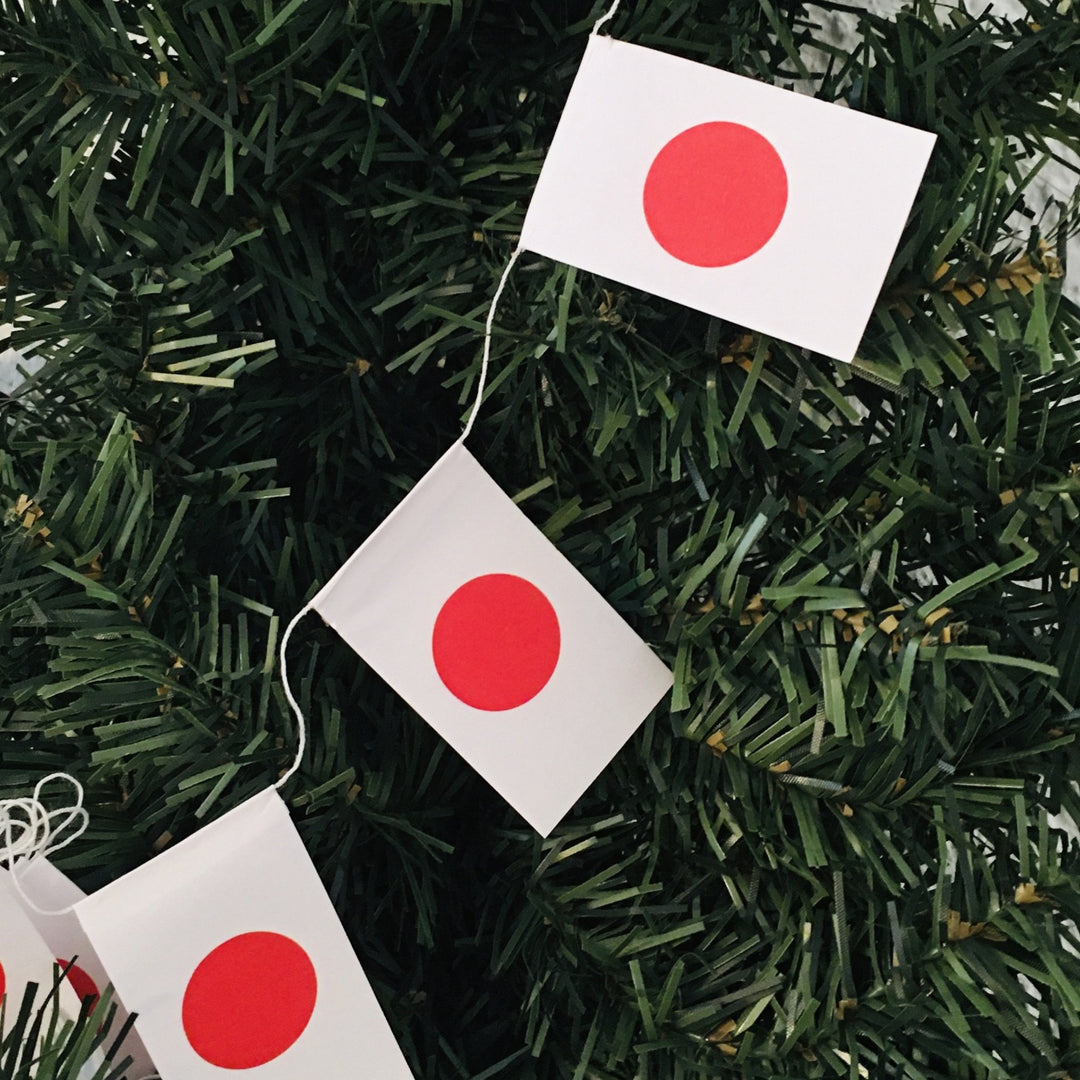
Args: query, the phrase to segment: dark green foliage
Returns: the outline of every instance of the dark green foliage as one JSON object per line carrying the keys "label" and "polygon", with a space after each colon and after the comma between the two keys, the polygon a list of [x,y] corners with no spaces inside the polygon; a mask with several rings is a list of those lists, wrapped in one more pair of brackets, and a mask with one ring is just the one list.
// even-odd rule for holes
{"label": "dark green foliage", "polygon": [[29,984],[19,992],[10,987],[2,1008],[4,1034],[0,1042],[0,1080],[122,1080],[131,1059],[120,1052],[119,1046],[133,1024],[130,1017],[118,1025],[110,988],[92,1004],[88,998],[78,1017],[65,1017],[57,1008],[56,988],[66,972],[57,967],[53,971],[58,983],[48,989]]}
{"label": "dark green foliage", "polygon": [[[1031,204],[1025,176],[1063,145],[1080,149],[1080,27],[1074,5],[1026,0],[1030,18],[1013,22],[920,4],[893,21],[862,15],[859,47],[812,75],[799,52],[820,35],[800,4],[628,1],[610,28],[621,37],[769,80],[806,80],[817,96],[938,131],[938,147],[856,363],[843,366],[529,255],[520,261],[499,313],[492,383],[471,447],[529,515],[676,669],[676,688],[550,839],[541,841],[315,618],[301,625],[290,660],[314,732],[304,767],[285,795],[418,1077],[669,1080],[715,1076],[1030,1078],[1080,1076],[1080,849],[1055,814],[1080,818],[1080,594],[1078,313],[1055,274],[1071,212]],[[22,794],[49,769],[68,767],[88,785],[92,827],[61,862],[92,888],[271,782],[289,763],[295,740],[274,657],[282,627],[456,436],[476,382],[483,320],[599,4],[320,0],[0,1],[0,283],[16,346],[49,362],[22,392],[0,403],[0,483],[7,515],[0,561],[0,795]],[[822,275],[846,252],[817,252]]]}

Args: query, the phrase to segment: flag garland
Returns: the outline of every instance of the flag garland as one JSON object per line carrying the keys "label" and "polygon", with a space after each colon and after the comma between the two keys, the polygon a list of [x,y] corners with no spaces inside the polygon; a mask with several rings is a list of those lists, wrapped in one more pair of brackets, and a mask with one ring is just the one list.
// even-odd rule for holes
{"label": "flag garland", "polygon": [[[8,800],[0,807],[1,857],[10,864],[0,875],[0,997],[31,982],[51,988],[55,950],[66,977],[55,987],[60,1010],[71,1020],[97,1004],[107,978],[134,1013],[139,1040],[128,1034],[121,1052],[132,1056],[132,1077],[152,1068],[165,1080],[219,1077],[221,1069],[241,1070],[265,1080],[300,1080],[314,1063],[320,1076],[346,1078],[361,1059],[386,1080],[409,1080],[413,1077],[276,787],[267,788],[159,856],[88,896],[47,863],[47,855],[73,841],[87,825],[80,783],[65,774],[53,774],[39,782],[31,798]],[[73,804],[49,811],[40,800],[43,786],[55,777],[68,780],[77,792]],[[78,827],[62,840],[57,836],[74,823]]]}
{"label": "flag garland", "polygon": [[[448,634],[444,631],[440,638],[439,625],[460,626],[460,621],[454,622],[455,613],[461,605],[455,608],[444,618],[444,613],[454,599],[459,597],[460,590],[483,578],[512,578],[529,585],[528,579],[517,575],[498,572],[493,574],[484,574],[465,582],[449,596],[440,609],[432,634],[432,657],[435,668],[444,686],[453,696],[478,710],[488,712],[501,712],[521,707],[545,690],[560,660],[561,640],[561,625],[556,614],[554,622],[555,632],[548,631],[549,646],[547,650],[548,661],[539,665],[540,674],[533,674],[532,678],[535,688],[525,697],[520,689],[517,694],[521,699],[498,697],[484,697],[489,688],[484,687],[479,696],[475,696],[469,688],[467,673],[463,676],[460,670],[455,669],[453,656],[447,657],[447,648],[439,646],[438,642],[451,639],[458,634],[457,629]],[[705,257],[689,253],[678,246],[684,241],[677,229],[673,234],[664,221],[665,198],[662,191],[660,196],[650,195],[650,181],[654,173],[650,170],[643,198],[645,219],[654,238],[661,247],[677,258],[692,265],[730,265],[722,261],[714,264],[701,261]],[[778,210],[773,207],[773,219],[761,229],[761,236],[749,243],[757,246],[748,254],[734,253],[740,257],[726,256],[732,262],[741,262],[771,242],[785,215],[788,194],[786,169],[774,170],[777,179],[768,186],[774,196],[783,188],[782,206]],[[549,604],[550,611],[529,592],[518,584],[514,586],[520,590],[514,597],[514,607],[532,605],[537,612],[537,624],[551,624],[551,614],[555,609]],[[188,985],[189,989],[201,979],[212,979],[216,964],[221,963],[221,955],[217,950],[223,946],[217,946],[206,955],[195,970]],[[267,1064],[284,1054],[288,1047],[263,1061],[257,1061],[251,1064],[234,1064],[235,1059],[211,1061],[214,1051],[203,1052],[206,1047],[203,1041],[203,1050],[196,1048],[196,1052],[206,1060],[225,1068],[254,1068]],[[247,944],[254,944],[260,948],[269,947],[270,943],[266,938],[274,935],[268,931],[250,931],[236,936],[228,941],[244,938]],[[754,152],[755,147],[760,150],[765,161],[769,162],[768,147],[763,148],[747,137],[746,132],[753,130],[743,126],[744,130],[738,134],[744,141],[743,148],[746,153]],[[298,977],[299,984],[310,984],[312,979],[305,974],[307,970],[299,960],[293,964],[293,970],[304,977]],[[310,1016],[309,1014],[299,1026],[294,1042],[302,1036]],[[674,144],[675,139],[663,148],[654,160],[654,166]],[[185,1031],[193,1048],[200,1040],[192,1037],[185,1019]],[[504,587],[508,584],[505,580],[495,583],[488,581],[487,585],[497,584]],[[709,137],[722,134],[713,128],[708,133]],[[730,123],[725,122],[707,122],[696,127],[706,127],[715,123]],[[248,935],[255,935],[260,939],[253,943],[248,939]],[[199,1009],[192,1009],[191,1015],[199,1015]],[[329,606],[328,598],[324,598],[324,606]],[[671,152],[677,156],[678,146]],[[184,1015],[188,1016],[189,1011],[185,1006]],[[698,128],[688,128],[687,132],[694,131]],[[682,254],[675,254],[674,249],[678,249]],[[551,669],[544,674],[545,666]],[[454,649],[450,647],[449,652],[454,653]],[[93,903],[87,910],[94,908]]]}

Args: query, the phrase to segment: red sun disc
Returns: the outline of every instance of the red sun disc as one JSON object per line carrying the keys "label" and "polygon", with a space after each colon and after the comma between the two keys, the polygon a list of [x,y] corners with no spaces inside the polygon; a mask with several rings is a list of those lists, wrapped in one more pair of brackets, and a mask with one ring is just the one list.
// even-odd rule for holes
{"label": "red sun disc", "polygon": [[66,977],[73,990],[81,1002],[89,997],[92,1001],[88,1012],[92,1014],[100,998],[100,992],[94,980],[81,967],[76,964],[57,958],[56,962],[60,967],[62,971],[66,969]]}
{"label": "red sun disc", "polygon": [[760,133],[744,125],[728,122],[709,122],[683,130],[662,148],[649,169],[642,194],[646,224],[661,247],[678,260],[699,267],[718,267],[740,262],[762,248],[774,234],[784,214],[788,197],[787,173],[775,147]]}
{"label": "red sun disc", "polygon": [[515,708],[534,698],[549,681],[558,662],[561,642],[559,622],[553,606],[543,592],[529,581],[515,575],[498,573],[479,576],[460,586],[444,603],[435,621],[432,638],[432,652],[437,673],[450,692],[467,705],[484,711],[503,711]]}
{"label": "red sun disc", "polygon": [[280,1056],[300,1038],[314,1011],[317,993],[317,980],[314,967],[304,948],[282,934],[261,931],[245,933],[228,939],[211,951],[197,966],[188,983],[182,1002],[182,1020],[185,1033],[194,1051],[212,1065],[228,1069],[246,1069],[260,1066]]}

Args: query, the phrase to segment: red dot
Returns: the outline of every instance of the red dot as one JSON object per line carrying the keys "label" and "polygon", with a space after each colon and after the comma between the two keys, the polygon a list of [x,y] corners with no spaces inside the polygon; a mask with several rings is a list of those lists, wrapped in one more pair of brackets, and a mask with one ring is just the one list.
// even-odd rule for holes
{"label": "red dot", "polygon": [[308,1024],[316,1003],[317,981],[314,967],[306,952],[294,941],[280,934],[260,931],[234,936],[215,948],[198,964],[187,985],[182,1004],[182,1018],[185,1034],[196,1053],[210,1064],[226,1069],[245,1069],[260,1066],[278,1057],[296,1042]]}
{"label": "red dot", "polygon": [[655,239],[668,253],[683,262],[702,267],[724,266],[744,260],[765,245],[779,226],[787,204],[788,186],[784,164],[772,144],[755,130],[732,122],[710,122],[691,127],[670,140],[654,159],[645,182],[643,197],[645,219]]}
{"label": "red dot", "polygon": [[100,995],[99,990],[94,980],[80,967],[76,964],[57,958],[56,962],[60,967],[62,971],[66,969],[66,978],[80,1001],[91,998],[91,1003],[88,1013],[92,1014],[97,1005]]}
{"label": "red dot", "polygon": [[560,654],[560,631],[558,619],[549,599],[533,584],[518,576],[498,573],[479,576],[460,586],[443,605],[435,621],[431,645],[435,666],[443,683],[459,700],[479,710],[500,711],[516,708],[535,697],[547,683],[555,669]]}
{"label": "red dot", "polygon": [[0,964],[0,999],[2,999],[6,990],[6,978],[2,964]]}

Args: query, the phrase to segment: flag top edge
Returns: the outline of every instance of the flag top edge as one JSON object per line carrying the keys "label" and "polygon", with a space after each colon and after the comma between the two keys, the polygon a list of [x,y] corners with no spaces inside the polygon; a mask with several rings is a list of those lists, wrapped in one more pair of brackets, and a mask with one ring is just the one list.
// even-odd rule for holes
{"label": "flag top edge", "polygon": [[331,594],[352,565],[359,558],[366,548],[382,534],[401,513],[402,509],[411,498],[426,486],[431,479],[440,472],[447,462],[455,458],[462,452],[472,456],[460,439],[449,447],[417,481],[390,512],[360,544],[308,603],[308,606],[321,613],[320,602]]}
{"label": "flag top edge", "polygon": [[[607,36],[597,35],[590,38],[582,57],[581,65],[586,62],[586,58],[597,53],[602,49],[636,55],[647,54],[653,57],[659,57],[676,65],[691,65],[700,70],[708,71],[727,79],[734,78],[776,93],[792,95],[792,99],[803,103],[802,107],[808,107],[818,111],[825,109],[841,109],[852,117],[860,117],[929,138],[933,144],[938,140],[938,132],[852,107],[840,101],[828,101],[749,75],[745,75],[729,69],[679,55],[668,51]],[[573,83],[567,96],[573,92]]]}
{"label": "flag top edge", "polygon": [[121,887],[127,887],[134,878],[140,878],[152,872],[157,872],[163,860],[172,862],[170,857],[197,839],[205,840],[210,833],[215,834],[223,830],[240,818],[259,813],[277,814],[284,817],[295,829],[290,813],[278,790],[272,785],[246,799],[219,817],[199,828],[173,846],[167,848],[150,859],[86,896],[74,905],[73,910],[77,917],[83,911],[101,906]]}

